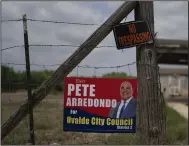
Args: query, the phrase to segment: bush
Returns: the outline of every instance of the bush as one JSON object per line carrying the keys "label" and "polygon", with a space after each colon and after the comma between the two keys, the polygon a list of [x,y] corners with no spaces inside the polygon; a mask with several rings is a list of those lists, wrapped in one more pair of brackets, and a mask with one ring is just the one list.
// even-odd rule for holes
{"label": "bush", "polygon": [[128,73],[120,72],[116,73],[118,72],[110,72],[112,73],[107,73],[101,76],[104,78],[136,78],[134,76],[130,76],[126,74]]}
{"label": "bush", "polygon": [[[19,90],[22,89],[26,89],[27,87],[26,73],[25,71],[21,72],[15,71],[13,68],[2,65],[1,68],[1,88],[2,92],[13,91]],[[37,88],[40,84],[46,80],[52,75],[53,71],[31,71],[31,74],[30,87],[33,89]]]}
{"label": "bush", "polygon": [[[6,66],[2,65],[1,68],[1,77],[2,81],[1,84],[1,88],[2,92],[13,92],[22,89],[27,89],[27,85],[26,72],[24,71],[22,72],[16,71],[11,67]],[[35,89],[46,80],[53,74],[53,71],[49,71],[45,70],[47,71],[31,71],[31,75],[30,86],[32,89]],[[133,78],[133,76],[128,76],[126,73],[122,72],[118,73],[116,72],[112,72],[110,73],[109,73],[102,75],[102,77],[107,78],[113,78],[111,77],[118,78]],[[64,91],[63,90],[63,80],[62,82],[54,87],[53,90],[60,92]]]}

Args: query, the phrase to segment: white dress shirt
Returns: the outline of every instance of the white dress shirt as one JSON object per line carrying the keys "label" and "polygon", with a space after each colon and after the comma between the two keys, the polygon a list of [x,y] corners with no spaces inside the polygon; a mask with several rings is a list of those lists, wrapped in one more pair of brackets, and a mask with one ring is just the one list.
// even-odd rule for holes
{"label": "white dress shirt", "polygon": [[[121,100],[121,102],[118,109],[117,113],[116,118],[119,118],[122,106],[124,105],[124,100]],[[130,101],[133,97],[131,96],[130,98],[125,101],[125,105],[124,109],[125,109]]]}

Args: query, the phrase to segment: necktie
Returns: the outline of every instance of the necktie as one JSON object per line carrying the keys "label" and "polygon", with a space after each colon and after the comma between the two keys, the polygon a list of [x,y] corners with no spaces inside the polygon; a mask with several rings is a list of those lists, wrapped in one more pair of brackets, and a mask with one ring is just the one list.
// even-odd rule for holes
{"label": "necktie", "polygon": [[120,119],[124,111],[126,102],[125,101],[121,109],[119,117]]}

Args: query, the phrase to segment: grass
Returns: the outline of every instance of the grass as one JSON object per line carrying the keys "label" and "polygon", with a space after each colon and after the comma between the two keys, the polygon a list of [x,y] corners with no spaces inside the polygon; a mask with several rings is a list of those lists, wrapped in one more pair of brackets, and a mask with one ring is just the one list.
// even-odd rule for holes
{"label": "grass", "polygon": [[[179,115],[176,111],[168,107],[167,108],[167,117],[166,121],[167,127],[167,144],[169,145],[176,144],[178,145],[183,144],[187,144],[188,142],[188,121],[184,118]],[[137,140],[137,136],[134,134],[112,134],[112,135],[108,137],[108,143],[113,145],[116,144],[134,145],[139,144]]]}
{"label": "grass", "polygon": [[[62,127],[63,123],[62,119],[63,113],[62,99],[63,95],[61,94],[57,94],[55,95],[48,95],[46,99],[35,108],[34,113],[35,136],[37,145],[46,144],[58,143],[59,144],[91,144],[95,145],[100,144],[122,144],[126,145],[133,144],[137,144],[137,138],[135,134],[103,134],[91,133],[63,132]],[[168,144],[187,144],[188,138],[188,121],[182,117],[175,111],[167,107],[167,130]],[[2,94],[2,122],[3,124],[23,102],[26,97],[26,93],[14,93],[10,94]],[[28,116],[2,141],[2,144],[16,145],[20,145],[28,143],[29,136],[28,121]]]}

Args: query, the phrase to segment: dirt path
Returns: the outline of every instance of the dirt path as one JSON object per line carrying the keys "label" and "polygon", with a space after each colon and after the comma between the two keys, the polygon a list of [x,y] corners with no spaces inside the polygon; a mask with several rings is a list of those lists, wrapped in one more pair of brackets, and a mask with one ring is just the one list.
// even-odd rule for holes
{"label": "dirt path", "polygon": [[167,105],[175,110],[182,116],[187,119],[188,119],[188,106],[185,105],[181,103],[176,103],[170,102],[168,103],[167,104]]}

